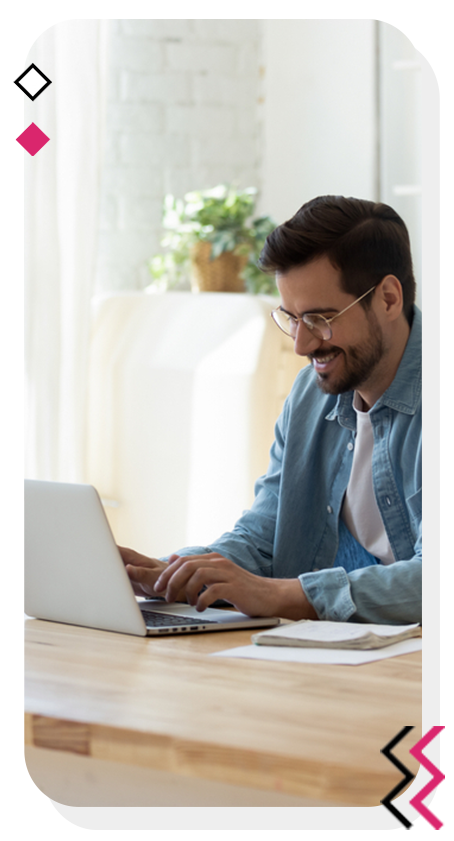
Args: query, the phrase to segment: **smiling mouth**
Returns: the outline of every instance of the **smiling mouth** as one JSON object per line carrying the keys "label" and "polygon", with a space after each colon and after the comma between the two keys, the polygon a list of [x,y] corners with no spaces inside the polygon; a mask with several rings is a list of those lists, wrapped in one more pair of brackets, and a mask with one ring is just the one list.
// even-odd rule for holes
{"label": "smiling mouth", "polygon": [[317,356],[313,355],[311,357],[311,361],[319,365],[323,365],[328,363],[338,356],[341,352],[340,350],[336,350],[329,353],[327,353],[321,356]]}

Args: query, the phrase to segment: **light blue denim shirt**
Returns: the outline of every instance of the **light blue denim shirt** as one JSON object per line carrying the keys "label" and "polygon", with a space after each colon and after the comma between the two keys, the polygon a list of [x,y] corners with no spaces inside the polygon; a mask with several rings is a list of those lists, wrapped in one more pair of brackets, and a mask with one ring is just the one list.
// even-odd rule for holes
{"label": "light blue denim shirt", "polygon": [[278,578],[298,578],[320,619],[398,624],[421,621],[422,544],[421,539],[422,431],[421,312],[415,307],[410,336],[394,381],[370,411],[374,440],[372,472],[375,496],[395,559],[391,565],[374,564],[349,571],[335,564],[339,541],[339,518],[351,470],[356,432],[356,416],[353,406],[353,391],[336,396],[324,394],[318,387],[312,366],[308,366],[299,373],[276,425],[268,472],[256,482],[254,502],[250,510],[244,512],[232,531],[223,535],[207,547],[186,547],[177,554],[218,552],[254,574]]}

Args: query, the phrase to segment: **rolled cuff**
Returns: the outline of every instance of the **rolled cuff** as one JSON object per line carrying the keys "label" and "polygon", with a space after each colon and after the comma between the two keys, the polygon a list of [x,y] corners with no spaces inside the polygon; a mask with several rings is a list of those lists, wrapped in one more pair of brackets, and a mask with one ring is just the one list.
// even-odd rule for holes
{"label": "rolled cuff", "polygon": [[329,569],[306,573],[299,576],[300,582],[306,596],[314,608],[320,620],[335,621],[348,621],[357,610],[351,596],[349,577],[344,568],[337,567]]}

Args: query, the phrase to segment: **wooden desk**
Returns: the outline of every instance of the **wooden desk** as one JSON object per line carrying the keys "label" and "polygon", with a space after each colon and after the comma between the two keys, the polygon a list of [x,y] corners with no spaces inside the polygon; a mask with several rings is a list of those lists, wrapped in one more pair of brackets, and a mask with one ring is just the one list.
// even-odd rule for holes
{"label": "wooden desk", "polygon": [[[416,774],[418,765],[407,751],[421,736],[421,652],[356,667],[293,664],[209,657],[209,653],[250,643],[250,631],[243,631],[145,639],[30,619],[25,622],[26,662],[25,726],[28,768],[36,784],[51,798],[72,805],[111,805],[106,799],[117,805],[225,805],[220,790],[232,793],[228,805],[377,805],[402,776],[379,751],[407,723],[415,726],[395,752]],[[52,767],[61,781],[63,760],[67,761],[65,773],[90,776],[90,768],[102,775],[121,769],[122,784],[110,781],[103,802],[91,803],[72,780],[63,794],[44,778]],[[140,773],[143,780],[149,772],[156,780],[169,780],[170,798],[165,801],[151,782],[146,796],[127,794],[126,776]],[[188,803],[176,781],[192,785]],[[76,770],[69,771],[71,759]]]}

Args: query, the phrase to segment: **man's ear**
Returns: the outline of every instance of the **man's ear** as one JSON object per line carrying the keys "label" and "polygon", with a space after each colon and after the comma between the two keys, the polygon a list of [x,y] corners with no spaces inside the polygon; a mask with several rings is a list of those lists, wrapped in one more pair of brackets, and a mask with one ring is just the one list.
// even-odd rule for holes
{"label": "man's ear", "polygon": [[403,296],[402,285],[396,276],[391,274],[385,276],[380,283],[377,289],[378,295],[382,308],[384,314],[388,321],[394,321],[399,317],[403,310]]}

